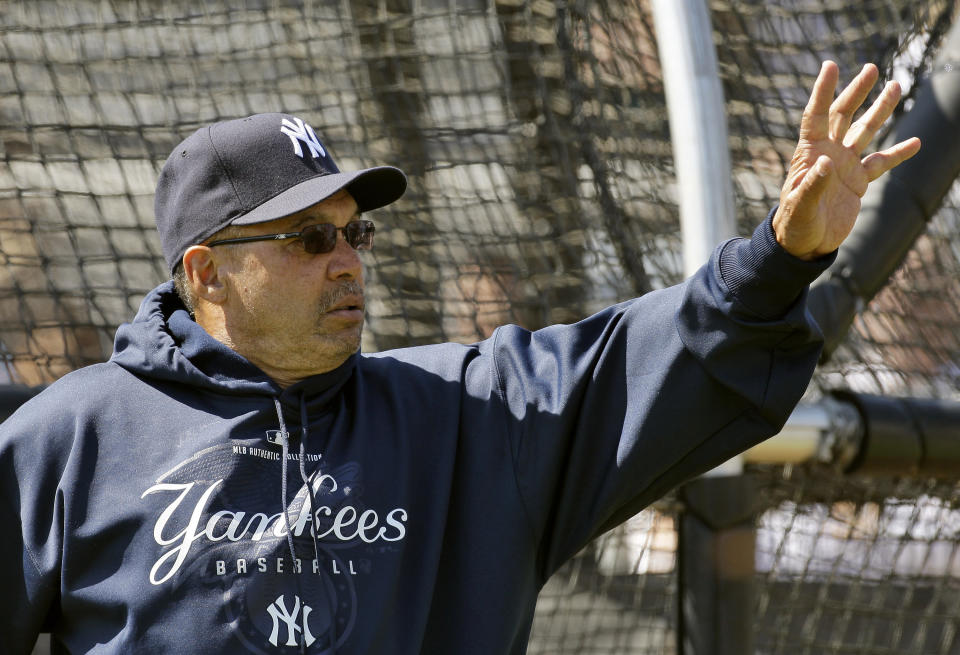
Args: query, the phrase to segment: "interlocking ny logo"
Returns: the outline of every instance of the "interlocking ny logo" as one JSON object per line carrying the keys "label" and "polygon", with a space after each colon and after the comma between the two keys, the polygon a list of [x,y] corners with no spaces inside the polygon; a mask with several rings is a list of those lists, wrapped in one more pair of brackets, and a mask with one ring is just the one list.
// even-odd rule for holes
{"label": "interlocking ny logo", "polygon": [[327,156],[324,149],[311,126],[303,122],[301,119],[294,117],[293,121],[283,118],[280,131],[289,137],[294,147],[294,152],[303,159],[303,152],[300,144],[301,140],[308,147],[313,158]]}
{"label": "interlocking ny logo", "polygon": [[[313,608],[305,604],[301,605],[301,599],[296,595],[292,612],[287,610],[282,594],[275,601],[268,606],[267,611],[273,622],[269,643],[275,647],[278,646],[278,639],[281,621],[287,630],[287,637],[286,646],[296,646],[298,642],[296,637],[297,633],[303,632],[305,646],[310,647],[316,640],[309,630],[308,617]],[[302,621],[297,620],[302,608]]]}

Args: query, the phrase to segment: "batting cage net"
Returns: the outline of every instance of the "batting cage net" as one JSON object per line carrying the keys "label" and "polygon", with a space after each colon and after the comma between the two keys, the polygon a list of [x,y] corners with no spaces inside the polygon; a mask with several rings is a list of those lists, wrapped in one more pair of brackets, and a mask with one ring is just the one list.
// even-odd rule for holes
{"label": "batting cage net", "polygon": [[[268,111],[293,112],[314,126],[343,169],[390,162],[408,172],[410,187],[403,200],[376,213],[377,243],[368,260],[366,351],[448,340],[473,342],[507,321],[531,328],[576,320],[604,306],[681,280],[678,196],[656,36],[648,0],[258,0],[228,1],[23,0],[0,5],[0,376],[15,384],[38,385],[109,356],[115,327],[133,316],[144,293],[168,277],[153,226],[153,189],[160,166],[176,144],[203,123]],[[960,515],[955,484],[921,478],[847,478],[832,469],[769,467],[752,472],[763,481],[757,534],[755,630],[758,653],[957,653],[960,591]],[[954,3],[943,0],[709,0],[725,97],[739,231],[747,235],[775,204],[809,89],[824,58],[835,59],[847,80],[868,60],[905,86],[908,107],[955,16]],[[530,653],[677,653],[677,500],[669,498],[591,544],[547,584],[538,607]],[[958,396],[960,313],[959,199],[952,193],[884,291],[861,313],[836,356],[819,370],[810,393],[833,389],[946,398]]]}

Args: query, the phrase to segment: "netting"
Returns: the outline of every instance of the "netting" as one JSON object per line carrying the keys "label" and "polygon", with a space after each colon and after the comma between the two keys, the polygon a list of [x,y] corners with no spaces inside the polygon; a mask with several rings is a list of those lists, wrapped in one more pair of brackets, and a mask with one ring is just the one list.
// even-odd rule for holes
{"label": "netting", "polygon": [[[175,143],[204,123],[265,111],[294,112],[316,127],[342,167],[395,163],[408,173],[411,187],[402,201],[377,213],[377,246],[368,259],[366,351],[445,340],[474,341],[506,321],[533,328],[580,318],[604,305],[681,280],[676,184],[653,24],[647,0],[360,0],[333,2],[280,0],[139,2],[35,0],[0,4],[0,367],[7,381],[36,385],[108,356],[116,326],[131,317],[144,293],[167,277],[153,225],[152,197],[156,174]],[[870,552],[929,550],[932,561],[957,544],[954,486],[916,480],[847,482],[835,476],[788,476],[780,469],[766,472],[771,503],[758,532],[757,649],[765,653],[955,653],[956,564],[901,566],[873,566]],[[726,99],[739,229],[747,234],[775,202],[805,99],[823,57],[836,59],[846,80],[867,60],[914,91],[954,17],[954,3],[943,0],[710,0],[715,39]],[[677,649],[676,504],[669,500],[599,540],[562,570],[544,589],[534,629],[530,653],[674,653]],[[887,289],[863,312],[837,356],[819,372],[813,387],[957,397],[959,315],[958,197],[950,196]]]}
{"label": "netting", "polygon": [[757,537],[758,604],[757,611],[757,652],[795,655],[821,653],[892,653],[939,654],[955,653],[960,646],[960,619],[955,611],[960,601],[960,494],[955,483],[886,478],[838,479],[835,471],[807,470],[790,477],[765,476],[765,495],[774,507],[761,516]]}

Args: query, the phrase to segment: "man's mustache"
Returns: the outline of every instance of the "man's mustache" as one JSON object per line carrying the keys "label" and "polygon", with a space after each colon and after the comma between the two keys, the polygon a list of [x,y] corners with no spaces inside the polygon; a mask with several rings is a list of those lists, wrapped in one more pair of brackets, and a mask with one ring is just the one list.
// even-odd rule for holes
{"label": "man's mustache", "polygon": [[359,281],[353,280],[341,283],[336,287],[327,290],[321,295],[319,303],[320,313],[325,313],[329,311],[340,301],[344,298],[350,296],[356,296],[359,300],[360,307],[364,307],[364,287]]}

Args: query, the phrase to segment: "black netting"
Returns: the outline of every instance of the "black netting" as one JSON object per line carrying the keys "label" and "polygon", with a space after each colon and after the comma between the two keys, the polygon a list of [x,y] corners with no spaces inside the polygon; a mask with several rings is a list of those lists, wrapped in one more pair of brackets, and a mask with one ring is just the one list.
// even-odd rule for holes
{"label": "black netting", "polygon": [[955,611],[960,601],[960,491],[953,482],[883,477],[841,479],[834,470],[803,469],[792,471],[761,471],[766,509],[757,525],[757,652],[808,655],[823,653],[905,653],[927,655],[955,653],[960,646],[960,618]]}
{"label": "black netting", "polygon": [[[25,0],[0,4],[0,369],[8,381],[37,385],[108,356],[115,326],[131,317],[144,293],[167,277],[153,226],[152,197],[156,174],[173,145],[203,123],[265,111],[294,112],[315,126],[344,169],[380,163],[397,164],[409,174],[410,188],[403,201],[376,213],[378,246],[369,259],[367,351],[442,340],[475,341],[506,321],[532,327],[580,318],[599,307],[681,279],[675,178],[655,33],[647,0],[357,0],[329,3],[277,0],[213,1]],[[955,653],[956,564],[944,552],[957,543],[954,486],[913,481],[908,492],[874,479],[851,485],[837,475],[785,477],[779,468],[765,492],[780,500],[761,519],[758,537],[758,650],[767,653]],[[836,59],[846,80],[867,60],[912,90],[928,69],[955,9],[945,0],[710,0],[714,33],[726,100],[739,228],[746,234],[775,203],[807,93],[823,58]],[[530,653],[674,653],[676,646],[676,507],[669,504],[645,512],[590,547],[550,581],[541,598]],[[956,397],[960,308],[957,195],[953,193],[890,284],[860,317],[838,355],[818,373],[815,387]],[[871,567],[864,543],[881,551],[927,549],[933,565]]]}

